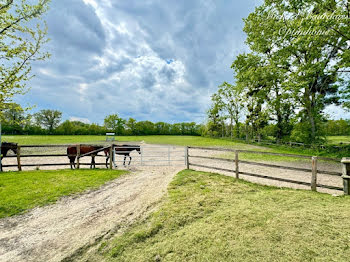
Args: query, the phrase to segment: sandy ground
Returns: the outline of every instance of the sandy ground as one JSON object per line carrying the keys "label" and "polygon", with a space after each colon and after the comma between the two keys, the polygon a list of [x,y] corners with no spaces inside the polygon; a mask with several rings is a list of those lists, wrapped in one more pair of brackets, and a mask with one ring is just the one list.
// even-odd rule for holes
{"label": "sandy ground", "polygon": [[[152,211],[165,193],[168,185],[176,173],[184,168],[184,149],[180,147],[163,147],[146,145],[142,159],[136,152],[132,152],[133,160],[130,169],[131,173],[115,180],[103,186],[97,190],[88,192],[82,195],[67,197],[63,198],[55,204],[34,209],[25,214],[0,220],[0,262],[31,261],[60,261],[75,254],[79,249],[92,245],[102,237],[117,231],[120,226],[130,224]],[[240,171],[310,182],[311,178],[311,173],[240,164]],[[262,184],[301,189],[310,189],[304,186],[240,175],[243,179],[253,182]],[[234,169],[234,163],[191,158],[189,162],[230,169]],[[68,159],[64,157],[54,158],[29,158],[23,159],[22,163],[67,163]],[[319,175],[318,183],[342,187],[342,178],[326,175]],[[340,163],[319,162],[319,169],[340,172],[341,168]],[[296,162],[277,162],[274,164],[307,168],[311,168],[311,161],[300,161]],[[190,149],[190,155],[215,156],[220,156],[223,152]],[[189,167],[198,170],[204,170],[234,176],[234,174],[205,168]],[[342,194],[339,191],[320,189],[318,191],[334,194]],[[6,164],[15,163],[16,159],[7,158]],[[52,149],[52,153],[61,153],[62,148]],[[40,169],[57,169],[57,167],[44,167]],[[84,157],[83,162],[87,163],[91,160]],[[103,162],[105,158],[100,158],[97,162]],[[122,157],[118,157],[117,161],[123,161]],[[33,154],[39,153],[31,149]],[[169,163],[169,159],[177,161]],[[144,166],[153,164],[159,166]],[[24,170],[36,168],[32,167]]]}

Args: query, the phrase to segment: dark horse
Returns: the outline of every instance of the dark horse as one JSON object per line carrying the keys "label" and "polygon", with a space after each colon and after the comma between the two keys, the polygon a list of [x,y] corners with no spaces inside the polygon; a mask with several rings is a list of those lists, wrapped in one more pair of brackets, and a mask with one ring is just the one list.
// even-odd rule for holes
{"label": "dark horse", "polygon": [[[75,169],[76,168],[75,164],[75,160],[77,156],[77,146],[69,146],[67,149],[67,155],[70,161],[71,170],[72,168],[73,170],[73,165]],[[80,148],[80,155],[86,154],[94,151],[103,148],[102,146],[84,145],[81,145]],[[95,158],[98,153],[93,153],[95,154],[91,154],[91,161],[90,168],[95,168]]]}
{"label": "dark horse", "polygon": [[[13,151],[16,155],[17,153],[18,144],[16,143],[12,143],[4,142],[2,143],[1,144],[1,160],[5,157],[6,157],[7,154],[9,150]],[[2,164],[1,167],[0,171],[4,171],[2,169]]]}
{"label": "dark horse", "polygon": [[[115,149],[115,153],[119,155],[124,155],[124,161],[123,165],[125,166],[126,157],[128,156],[129,158],[129,164],[127,165],[130,165],[132,158],[130,155],[131,152],[135,150],[140,154],[141,154],[141,149],[139,145],[117,145],[113,148]],[[109,149],[105,150],[104,150],[106,157],[106,166],[107,166],[109,158]]]}

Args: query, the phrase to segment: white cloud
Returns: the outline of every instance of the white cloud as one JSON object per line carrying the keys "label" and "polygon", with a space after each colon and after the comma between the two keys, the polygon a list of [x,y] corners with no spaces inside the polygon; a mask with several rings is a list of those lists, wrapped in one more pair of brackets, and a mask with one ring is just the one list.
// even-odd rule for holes
{"label": "white cloud", "polygon": [[[232,72],[230,66],[234,56],[244,48],[244,35],[242,31],[242,20],[254,7],[254,1],[235,2],[202,0],[194,1],[139,1],[79,0],[75,1],[62,0],[54,1],[48,15],[50,46],[53,55],[52,59],[37,69],[38,75],[32,82],[32,90],[27,97],[28,101],[45,108],[49,105],[63,111],[66,116],[76,115],[100,123],[107,114],[118,113],[123,117],[133,117],[138,120],[167,121],[201,121],[205,119],[205,112],[209,105],[210,95],[222,81],[232,81]],[[67,27],[62,27],[61,20],[66,21]]]}
{"label": "white cloud", "polygon": [[344,119],[350,119],[350,112],[345,110],[339,106],[331,105],[326,108],[325,112],[330,118],[335,120]]}

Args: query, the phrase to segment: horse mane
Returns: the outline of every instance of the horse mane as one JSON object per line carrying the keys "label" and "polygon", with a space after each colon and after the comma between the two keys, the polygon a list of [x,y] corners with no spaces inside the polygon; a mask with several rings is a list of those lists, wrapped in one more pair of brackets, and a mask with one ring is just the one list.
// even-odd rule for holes
{"label": "horse mane", "polygon": [[1,147],[17,147],[18,145],[18,143],[10,142],[2,142],[1,145]]}

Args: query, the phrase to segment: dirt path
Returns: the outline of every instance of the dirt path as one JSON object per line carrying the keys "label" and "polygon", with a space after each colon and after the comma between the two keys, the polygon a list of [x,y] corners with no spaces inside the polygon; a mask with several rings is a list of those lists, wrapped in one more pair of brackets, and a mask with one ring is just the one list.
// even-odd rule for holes
{"label": "dirt path", "polygon": [[166,189],[173,176],[184,167],[146,167],[141,170],[136,170],[130,174],[109,183],[99,189],[79,196],[63,198],[56,204],[34,209],[26,214],[0,220],[0,261],[4,262],[9,261],[60,261],[66,257],[71,255],[78,249],[89,243],[93,243],[97,238],[116,228],[119,224],[133,221],[149,210],[166,193]]}

